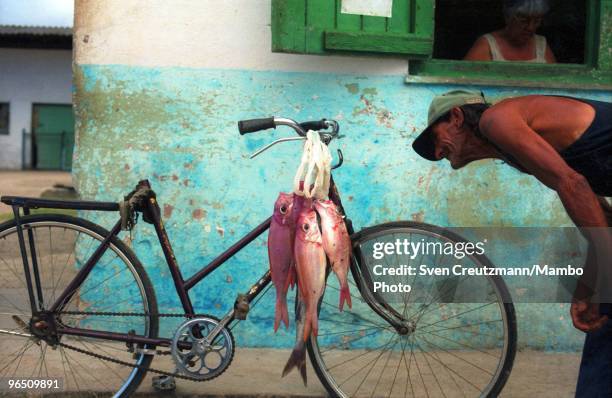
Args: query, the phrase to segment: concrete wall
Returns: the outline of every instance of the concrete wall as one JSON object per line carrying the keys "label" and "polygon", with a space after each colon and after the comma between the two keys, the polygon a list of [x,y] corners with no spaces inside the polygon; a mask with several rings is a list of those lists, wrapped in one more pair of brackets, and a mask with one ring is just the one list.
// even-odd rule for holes
{"label": "concrete wall", "polygon": [[[446,85],[405,85],[404,78],[409,62],[393,58],[338,56],[325,57],[270,53],[270,0],[234,1],[125,2],[127,1],[77,1],[75,28],[75,78],[77,130],[74,172],[80,194],[87,199],[117,200],[140,179],[149,178],[158,194],[166,225],[184,274],[188,276],[268,216],[277,192],[290,190],[300,145],[283,145],[251,161],[247,155],[273,139],[292,134],[286,130],[239,137],[235,123],[241,119],[274,115],[303,120],[334,118],[340,122],[345,137],[332,146],[344,150],[345,164],[335,174],[347,212],[358,229],[384,221],[409,219],[450,226],[506,225],[529,226],[571,226],[555,194],[533,179],[497,162],[482,161],[455,172],[445,162],[431,163],[416,156],[409,144],[424,126],[430,98],[456,86]],[[237,291],[245,291],[268,267],[264,236],[191,293],[196,307],[219,315],[230,309]],[[555,350],[571,350],[580,348],[582,336],[572,328],[565,305],[528,305],[518,305],[520,344]],[[141,222],[135,235],[135,248],[154,279],[162,312],[180,308],[151,227]],[[273,302],[270,297],[249,315],[249,328],[237,328],[241,343],[291,345],[291,337],[270,339]],[[527,89],[474,87],[482,90],[492,99],[537,92]],[[580,91],[542,90],[536,91],[610,100],[610,93]],[[97,220],[108,225],[114,220],[109,216]]]}
{"label": "concrete wall", "polygon": [[[12,49],[0,48],[0,102],[10,102],[10,108],[9,135],[0,135],[0,169],[20,169],[22,165],[22,129],[31,132],[32,126],[32,104],[37,103],[60,104],[72,104],[72,66],[72,52],[68,50],[54,50]],[[29,162],[30,148],[28,147],[26,153],[27,157],[26,161]]]}

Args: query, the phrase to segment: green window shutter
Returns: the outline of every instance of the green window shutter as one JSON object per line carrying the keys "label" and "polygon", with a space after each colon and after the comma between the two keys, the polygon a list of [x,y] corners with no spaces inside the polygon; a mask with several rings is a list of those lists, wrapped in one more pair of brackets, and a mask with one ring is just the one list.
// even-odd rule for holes
{"label": "green window shutter", "polygon": [[342,0],[272,0],[272,50],[278,52],[322,54],[338,51],[371,52],[406,55],[412,58],[426,58],[431,55],[433,46],[434,16],[434,0],[393,0],[392,18],[346,14],[340,12]]}
{"label": "green window shutter", "polygon": [[601,0],[600,19],[600,40],[598,58],[598,68],[607,71],[612,71],[612,0]]}

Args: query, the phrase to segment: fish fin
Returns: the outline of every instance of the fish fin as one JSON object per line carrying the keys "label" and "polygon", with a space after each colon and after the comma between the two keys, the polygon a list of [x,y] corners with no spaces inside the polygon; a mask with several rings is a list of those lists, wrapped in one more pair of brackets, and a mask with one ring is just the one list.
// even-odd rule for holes
{"label": "fish fin", "polygon": [[351,297],[348,284],[343,284],[345,285],[341,287],[340,293],[339,310],[343,312],[344,303],[346,302],[347,303],[349,308],[352,308],[352,304]]}
{"label": "fish fin", "polygon": [[295,367],[299,368],[305,387],[307,382],[306,376],[305,353],[305,349],[303,345],[300,349],[295,348],[292,352],[284,368],[282,373],[282,377],[284,377],[292,371]]}
{"label": "fish fin", "polygon": [[292,265],[289,270],[287,279],[286,280],[286,284],[284,290],[288,291],[291,286],[292,290],[295,287],[296,283],[296,270],[292,263]]}
{"label": "fish fin", "polygon": [[274,332],[276,333],[280,325],[281,320],[284,323],[287,329],[289,328],[289,319],[286,298],[278,296],[276,301],[275,314],[274,328]]}

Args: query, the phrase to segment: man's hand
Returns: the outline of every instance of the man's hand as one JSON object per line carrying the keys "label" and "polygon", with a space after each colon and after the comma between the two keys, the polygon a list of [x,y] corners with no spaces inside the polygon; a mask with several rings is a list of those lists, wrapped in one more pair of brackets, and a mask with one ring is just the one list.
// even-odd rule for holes
{"label": "man's hand", "polygon": [[574,327],[584,332],[591,332],[596,330],[603,326],[608,320],[608,315],[600,315],[599,310],[599,303],[592,303],[587,300],[574,300],[571,305],[570,312]]}

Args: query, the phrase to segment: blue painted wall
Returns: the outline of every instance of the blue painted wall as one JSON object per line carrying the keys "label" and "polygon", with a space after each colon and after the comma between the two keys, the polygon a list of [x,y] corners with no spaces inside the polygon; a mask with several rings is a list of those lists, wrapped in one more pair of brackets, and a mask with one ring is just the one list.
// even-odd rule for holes
{"label": "blue painted wall", "polygon": [[[296,143],[284,144],[250,161],[248,155],[272,140],[293,134],[288,128],[240,137],[236,127],[237,120],[273,115],[302,120],[332,118],[340,121],[343,138],[332,144],[332,152],[341,147],[346,163],[334,174],[347,212],[357,229],[387,221],[407,219],[447,226],[572,226],[554,193],[532,179],[499,162],[483,161],[454,172],[446,162],[432,163],[419,158],[409,145],[424,126],[429,102],[433,96],[455,87],[446,85],[405,85],[402,76],[369,76],[311,73],[268,72],[177,68],[80,65],[74,66],[77,137],[74,173],[82,198],[119,201],[141,179],[148,178],[157,192],[165,223],[184,275],[189,276],[270,215],[278,191],[289,191],[302,147]],[[198,311],[221,315],[231,308],[237,292],[244,292],[268,268],[265,235],[196,287],[191,296]],[[583,336],[572,328],[566,304],[517,304],[520,345],[560,351],[580,349]],[[181,308],[151,226],[141,221],[133,235],[134,248],[153,280],[161,311],[174,312]],[[293,336],[284,333],[272,340],[273,298],[271,291],[249,315],[248,324],[235,330],[242,345],[292,345]],[[471,87],[482,89],[490,100],[533,93],[563,94],[610,100],[609,93]],[[96,219],[108,227],[114,221],[114,216],[101,215]],[[176,325],[165,323],[162,330],[170,331]]]}

